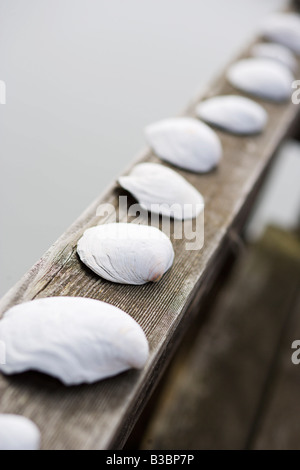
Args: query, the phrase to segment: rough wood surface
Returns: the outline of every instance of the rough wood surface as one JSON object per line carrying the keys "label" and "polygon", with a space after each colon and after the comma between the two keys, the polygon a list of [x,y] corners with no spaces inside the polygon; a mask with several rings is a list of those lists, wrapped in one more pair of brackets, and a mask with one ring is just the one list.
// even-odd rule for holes
{"label": "rough wood surface", "polygon": [[268,394],[264,402],[264,411],[259,421],[259,426],[251,444],[252,449],[283,450],[300,450],[299,433],[300,409],[300,402],[299,398],[300,388],[300,365],[293,365],[291,358],[293,351],[290,347],[295,340],[300,340],[300,296],[298,296],[298,301],[291,312],[292,317],[283,336],[280,349],[278,355],[278,361],[275,365],[269,384]]}
{"label": "rough wood surface", "polygon": [[[285,327],[282,333],[279,347],[275,355],[273,362],[273,366],[270,372],[265,395],[262,400],[260,413],[255,427],[253,433],[250,445],[252,449],[291,450],[300,450],[299,432],[300,410],[300,365],[293,365],[291,358],[292,354],[295,350],[291,349],[292,343],[300,338],[300,239],[292,236],[288,241],[286,237],[282,237],[281,244],[285,252],[293,260],[295,267],[294,271],[290,273],[289,279],[292,283],[297,282],[297,290],[294,301],[291,306]],[[278,236],[273,242],[279,244]]]}
{"label": "rough wood surface", "polygon": [[[151,353],[148,364],[142,372],[133,372],[90,386],[67,389],[55,381],[37,374],[27,374],[17,377],[0,377],[0,412],[20,413],[33,419],[41,429],[43,437],[43,449],[87,449],[114,448],[122,446],[152,390],[167,364],[183,330],[182,325],[192,320],[191,306],[195,299],[199,300],[212,281],[230,244],[231,234],[235,229],[239,230],[251,207],[254,197],[278,146],[292,128],[298,125],[299,108],[289,102],[279,105],[260,101],[269,113],[269,125],[262,135],[249,138],[237,137],[219,132],[224,149],[224,158],[218,170],[203,176],[180,171],[204,195],[206,203],[205,218],[205,246],[200,252],[185,251],[185,241],[174,241],[176,257],[173,269],[157,285],[150,284],[140,287],[115,285],[100,279],[82,265],[76,254],[76,245],[84,230],[99,223],[96,210],[100,203],[108,202],[117,207],[119,194],[124,194],[115,184],[99,198],[50,249],[32,269],[0,302],[0,315],[13,305],[32,299],[49,296],[81,296],[104,300],[123,309],[135,318],[144,329],[150,343]],[[195,104],[201,99],[219,94],[237,93],[222,75],[206,94],[192,102],[185,114],[193,116]],[[140,157],[139,161],[160,161],[147,149]]]}
{"label": "rough wood surface", "polygon": [[[273,380],[274,362],[278,357],[278,346],[299,289],[300,255],[299,242],[295,257],[294,241],[275,229],[270,229],[260,244],[249,249],[239,260],[234,269],[229,282],[224,285],[209,313],[209,318],[205,327],[197,331],[197,324],[193,326],[183,343],[164,382],[165,384],[156,408],[152,409],[152,417],[141,444],[141,449],[245,449],[252,445],[253,438],[258,448],[277,448],[297,445],[300,410],[298,397],[300,389],[299,372],[291,363],[291,340],[300,338],[299,314],[297,320],[298,327],[284,342],[284,347],[280,351],[285,372],[280,374],[280,386]],[[258,434],[257,429],[262,419],[263,423]],[[269,407],[270,395],[274,397]]]}

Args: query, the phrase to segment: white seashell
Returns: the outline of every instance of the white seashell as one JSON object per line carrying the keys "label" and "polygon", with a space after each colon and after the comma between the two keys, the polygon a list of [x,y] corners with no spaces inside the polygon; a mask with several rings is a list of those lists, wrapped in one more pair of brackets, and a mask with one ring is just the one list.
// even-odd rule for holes
{"label": "white seashell", "polygon": [[34,451],[39,450],[41,438],[39,430],[35,424],[27,418],[20,416],[8,414],[0,414],[0,451],[10,451],[14,450],[21,451]]}
{"label": "white seashell", "polygon": [[227,76],[230,83],[237,88],[249,94],[269,100],[278,102],[286,100],[291,96],[292,83],[294,78],[290,70],[278,63],[277,62],[266,59],[251,58],[242,60],[231,66],[228,71]]}
{"label": "white seashell", "polygon": [[286,47],[279,44],[273,43],[260,43],[254,45],[251,50],[251,54],[255,57],[273,60],[289,68],[290,70],[295,71],[298,65],[297,61],[293,53]]}
{"label": "white seashell", "polygon": [[300,55],[300,15],[295,13],[277,13],[268,18],[265,22],[262,28],[262,34],[266,39],[282,44],[290,49],[298,55]]}
{"label": "white seashell", "polygon": [[216,133],[205,124],[198,121],[192,118],[174,118],[161,121],[147,127],[145,132],[148,143],[159,157],[174,165],[187,170],[195,172],[206,172],[210,171],[217,166],[222,156],[222,148],[221,143]]}
{"label": "white seashell", "polygon": [[238,134],[255,134],[261,132],[264,128],[267,122],[268,118],[266,111],[257,103],[247,98],[233,95],[227,96],[218,96],[207,100],[199,104],[196,109],[196,112],[199,117],[209,123],[227,131]]}
{"label": "white seashell", "polygon": [[60,380],[66,385],[75,385],[83,383],[92,383],[104,378],[113,376],[131,368],[142,369],[148,357],[148,342],[142,329],[131,317],[121,310],[104,302],[84,298],[54,297],[31,301],[17,306],[7,311],[0,323],[0,339],[6,345],[6,365],[0,365],[0,370],[5,374],[21,373],[30,370],[35,370],[52,376]]}
{"label": "white seashell", "polygon": [[97,274],[106,279],[113,282],[124,284],[142,285],[150,281],[154,282],[159,281],[164,274],[172,266],[174,258],[174,252],[172,244],[169,238],[161,231],[154,227],[133,224],[117,223],[99,226],[89,229],[85,232],[78,244],[78,253],[82,261]]}
{"label": "white seashell", "polygon": [[204,201],[202,196],[196,189],[174,170],[155,163],[143,163],[135,166],[129,176],[120,177],[119,182],[121,186],[132,194],[138,201],[140,205],[144,210],[181,220],[194,218],[202,212],[204,208]]}

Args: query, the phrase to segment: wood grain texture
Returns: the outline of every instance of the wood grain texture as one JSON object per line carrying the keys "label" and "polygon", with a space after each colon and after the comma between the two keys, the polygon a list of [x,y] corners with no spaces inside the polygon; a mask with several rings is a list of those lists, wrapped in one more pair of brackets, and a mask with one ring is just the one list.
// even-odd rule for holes
{"label": "wood grain texture", "polygon": [[[264,412],[260,418],[256,433],[251,444],[252,449],[283,450],[300,450],[299,433],[300,407],[299,393],[300,391],[300,375],[299,366],[292,363],[291,356],[294,351],[290,348],[293,342],[300,339],[300,297],[298,294],[298,302],[294,302],[294,307],[291,311],[291,319],[283,336],[278,355],[278,361],[275,365],[272,376],[270,377],[269,392],[264,403]],[[300,287],[298,283],[298,292]]]}
{"label": "wood grain texture", "polygon": [[[133,371],[94,385],[68,389],[57,382],[41,375],[30,373],[15,377],[0,377],[0,412],[20,413],[34,420],[41,429],[44,449],[97,449],[121,447],[124,443],[159,378],[163,372],[184,330],[182,325],[190,322],[195,314],[191,307],[196,304],[212,282],[231,243],[231,232],[240,229],[253,204],[254,197],[278,146],[291,129],[298,126],[299,108],[290,102],[278,105],[260,101],[269,114],[269,125],[262,135],[249,138],[231,136],[218,131],[224,148],[224,158],[218,170],[206,175],[199,175],[177,170],[204,195],[206,204],[205,217],[205,245],[201,251],[185,251],[185,240],[173,240],[176,257],[173,268],[159,283],[142,286],[130,286],[116,285],[100,279],[80,263],[76,253],[76,243],[87,228],[104,222],[95,214],[99,204],[110,203],[117,208],[119,195],[126,195],[115,183],[104,195],[100,196],[16,286],[0,302],[0,315],[13,305],[36,298],[52,296],[80,296],[103,300],[121,308],[132,316],[143,328],[149,340],[151,352],[149,362],[142,372]],[[211,87],[207,93],[193,101],[184,114],[194,116],[195,105],[202,99],[219,94],[237,93],[222,75]],[[150,151],[146,150],[136,161],[160,162]],[[119,221],[125,220],[121,214]]]}
{"label": "wood grain texture", "polygon": [[[239,259],[234,268],[229,280],[222,288],[215,302],[211,307],[206,325],[201,329],[194,324],[184,341],[167,377],[164,381],[165,385],[157,405],[152,411],[152,417],[141,444],[141,448],[150,450],[171,449],[175,450],[210,449],[245,449],[263,409],[267,407],[266,386],[286,320],[289,316],[290,307],[299,288],[300,263],[294,257],[293,245],[286,243],[284,251],[281,247],[280,237],[283,234],[276,229],[269,229],[262,242],[246,251]],[[269,439],[269,426],[277,434],[279,422],[272,420],[273,412],[281,407],[279,398],[268,421],[268,428],[264,433],[264,439]],[[291,420],[285,420],[282,412],[281,428],[285,429],[287,436]],[[289,346],[286,350],[285,359],[291,355]],[[289,408],[298,409],[296,401]],[[294,418],[295,424],[299,419],[299,412]],[[298,389],[294,385],[294,397]]]}
{"label": "wood grain texture", "polygon": [[293,342],[300,339],[300,238],[277,233],[270,241],[273,245],[281,246],[281,253],[285,253],[285,257],[290,259],[290,274],[288,278],[291,284],[296,284],[296,292],[290,306],[288,317],[280,339],[279,346],[274,356],[273,365],[270,371],[265,394],[260,407],[261,411],[258,416],[249,445],[250,449],[295,450],[300,450],[299,434],[300,404],[299,396],[300,390],[300,365],[293,365],[291,358],[294,351],[291,347]]}

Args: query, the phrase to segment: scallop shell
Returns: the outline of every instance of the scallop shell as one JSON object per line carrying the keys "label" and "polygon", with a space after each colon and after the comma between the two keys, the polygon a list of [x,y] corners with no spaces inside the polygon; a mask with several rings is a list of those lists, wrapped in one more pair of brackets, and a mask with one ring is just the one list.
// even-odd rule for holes
{"label": "scallop shell", "polygon": [[198,216],[204,210],[204,201],[202,196],[196,189],[174,170],[155,163],[142,163],[135,166],[129,176],[120,177],[119,180],[120,185],[134,196],[144,210],[180,220],[187,219],[191,219]]}
{"label": "scallop shell", "polygon": [[40,449],[40,432],[36,425],[31,421],[24,417],[16,415],[6,414],[0,414],[0,451],[11,451],[15,450],[20,451],[35,451]]}
{"label": "scallop shell", "polygon": [[149,144],[157,155],[162,159],[174,165],[187,170],[195,172],[206,172],[210,171],[217,166],[222,156],[222,148],[221,143],[216,133],[205,124],[191,118],[174,118],[158,122],[147,127],[145,131],[146,138]]}
{"label": "scallop shell", "polygon": [[97,274],[106,279],[113,282],[124,284],[142,285],[150,281],[154,282],[159,281],[165,272],[169,270],[173,263],[174,257],[174,252],[172,244],[169,238],[162,232],[155,227],[132,224],[119,223],[103,225],[89,229],[84,234],[78,244],[78,253],[82,261]]}
{"label": "scallop shell", "polygon": [[218,96],[207,100],[199,104],[196,109],[197,115],[202,119],[213,125],[230,132],[243,135],[250,134],[255,134],[261,132],[264,128],[267,122],[268,118],[266,111],[260,105],[249,99],[244,97],[232,95],[226,96]]}
{"label": "scallop shell", "polygon": [[0,370],[5,374],[13,374],[34,370],[50,375],[58,379],[66,385],[76,385],[84,383],[92,383],[104,378],[113,376],[131,368],[141,369],[146,363],[148,356],[148,342],[142,329],[131,317],[121,310],[113,306],[100,301],[84,298],[54,297],[36,300],[18,305],[7,311],[0,323],[0,338],[6,346],[6,365],[0,365]]}
{"label": "scallop shell", "polygon": [[297,68],[298,64],[294,54],[286,47],[279,44],[273,43],[260,43],[254,45],[251,50],[251,54],[255,57],[273,60],[289,68],[290,70],[295,71]]}
{"label": "scallop shell", "polygon": [[266,59],[251,58],[242,60],[231,66],[228,71],[227,76],[228,80],[234,87],[247,93],[261,98],[277,102],[285,101],[291,97],[291,89],[294,78],[289,69],[280,64],[270,60]]}
{"label": "scallop shell", "polygon": [[262,34],[266,39],[282,44],[290,49],[298,55],[300,55],[300,15],[295,13],[277,13],[268,18],[264,24],[262,28]]}

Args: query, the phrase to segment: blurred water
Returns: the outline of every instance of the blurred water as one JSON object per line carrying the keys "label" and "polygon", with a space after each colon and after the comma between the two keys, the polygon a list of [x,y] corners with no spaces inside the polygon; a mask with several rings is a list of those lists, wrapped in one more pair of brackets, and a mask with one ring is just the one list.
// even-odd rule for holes
{"label": "blurred water", "polygon": [[283,0],[110,0],[0,0],[0,80],[5,80],[7,87],[7,105],[0,105],[0,141],[1,149],[0,172],[0,294],[4,293],[42,254],[82,211],[122,169],[143,144],[142,130],[145,125],[158,119],[176,114],[199,89],[209,82],[255,33],[259,22],[270,12],[286,4]]}

